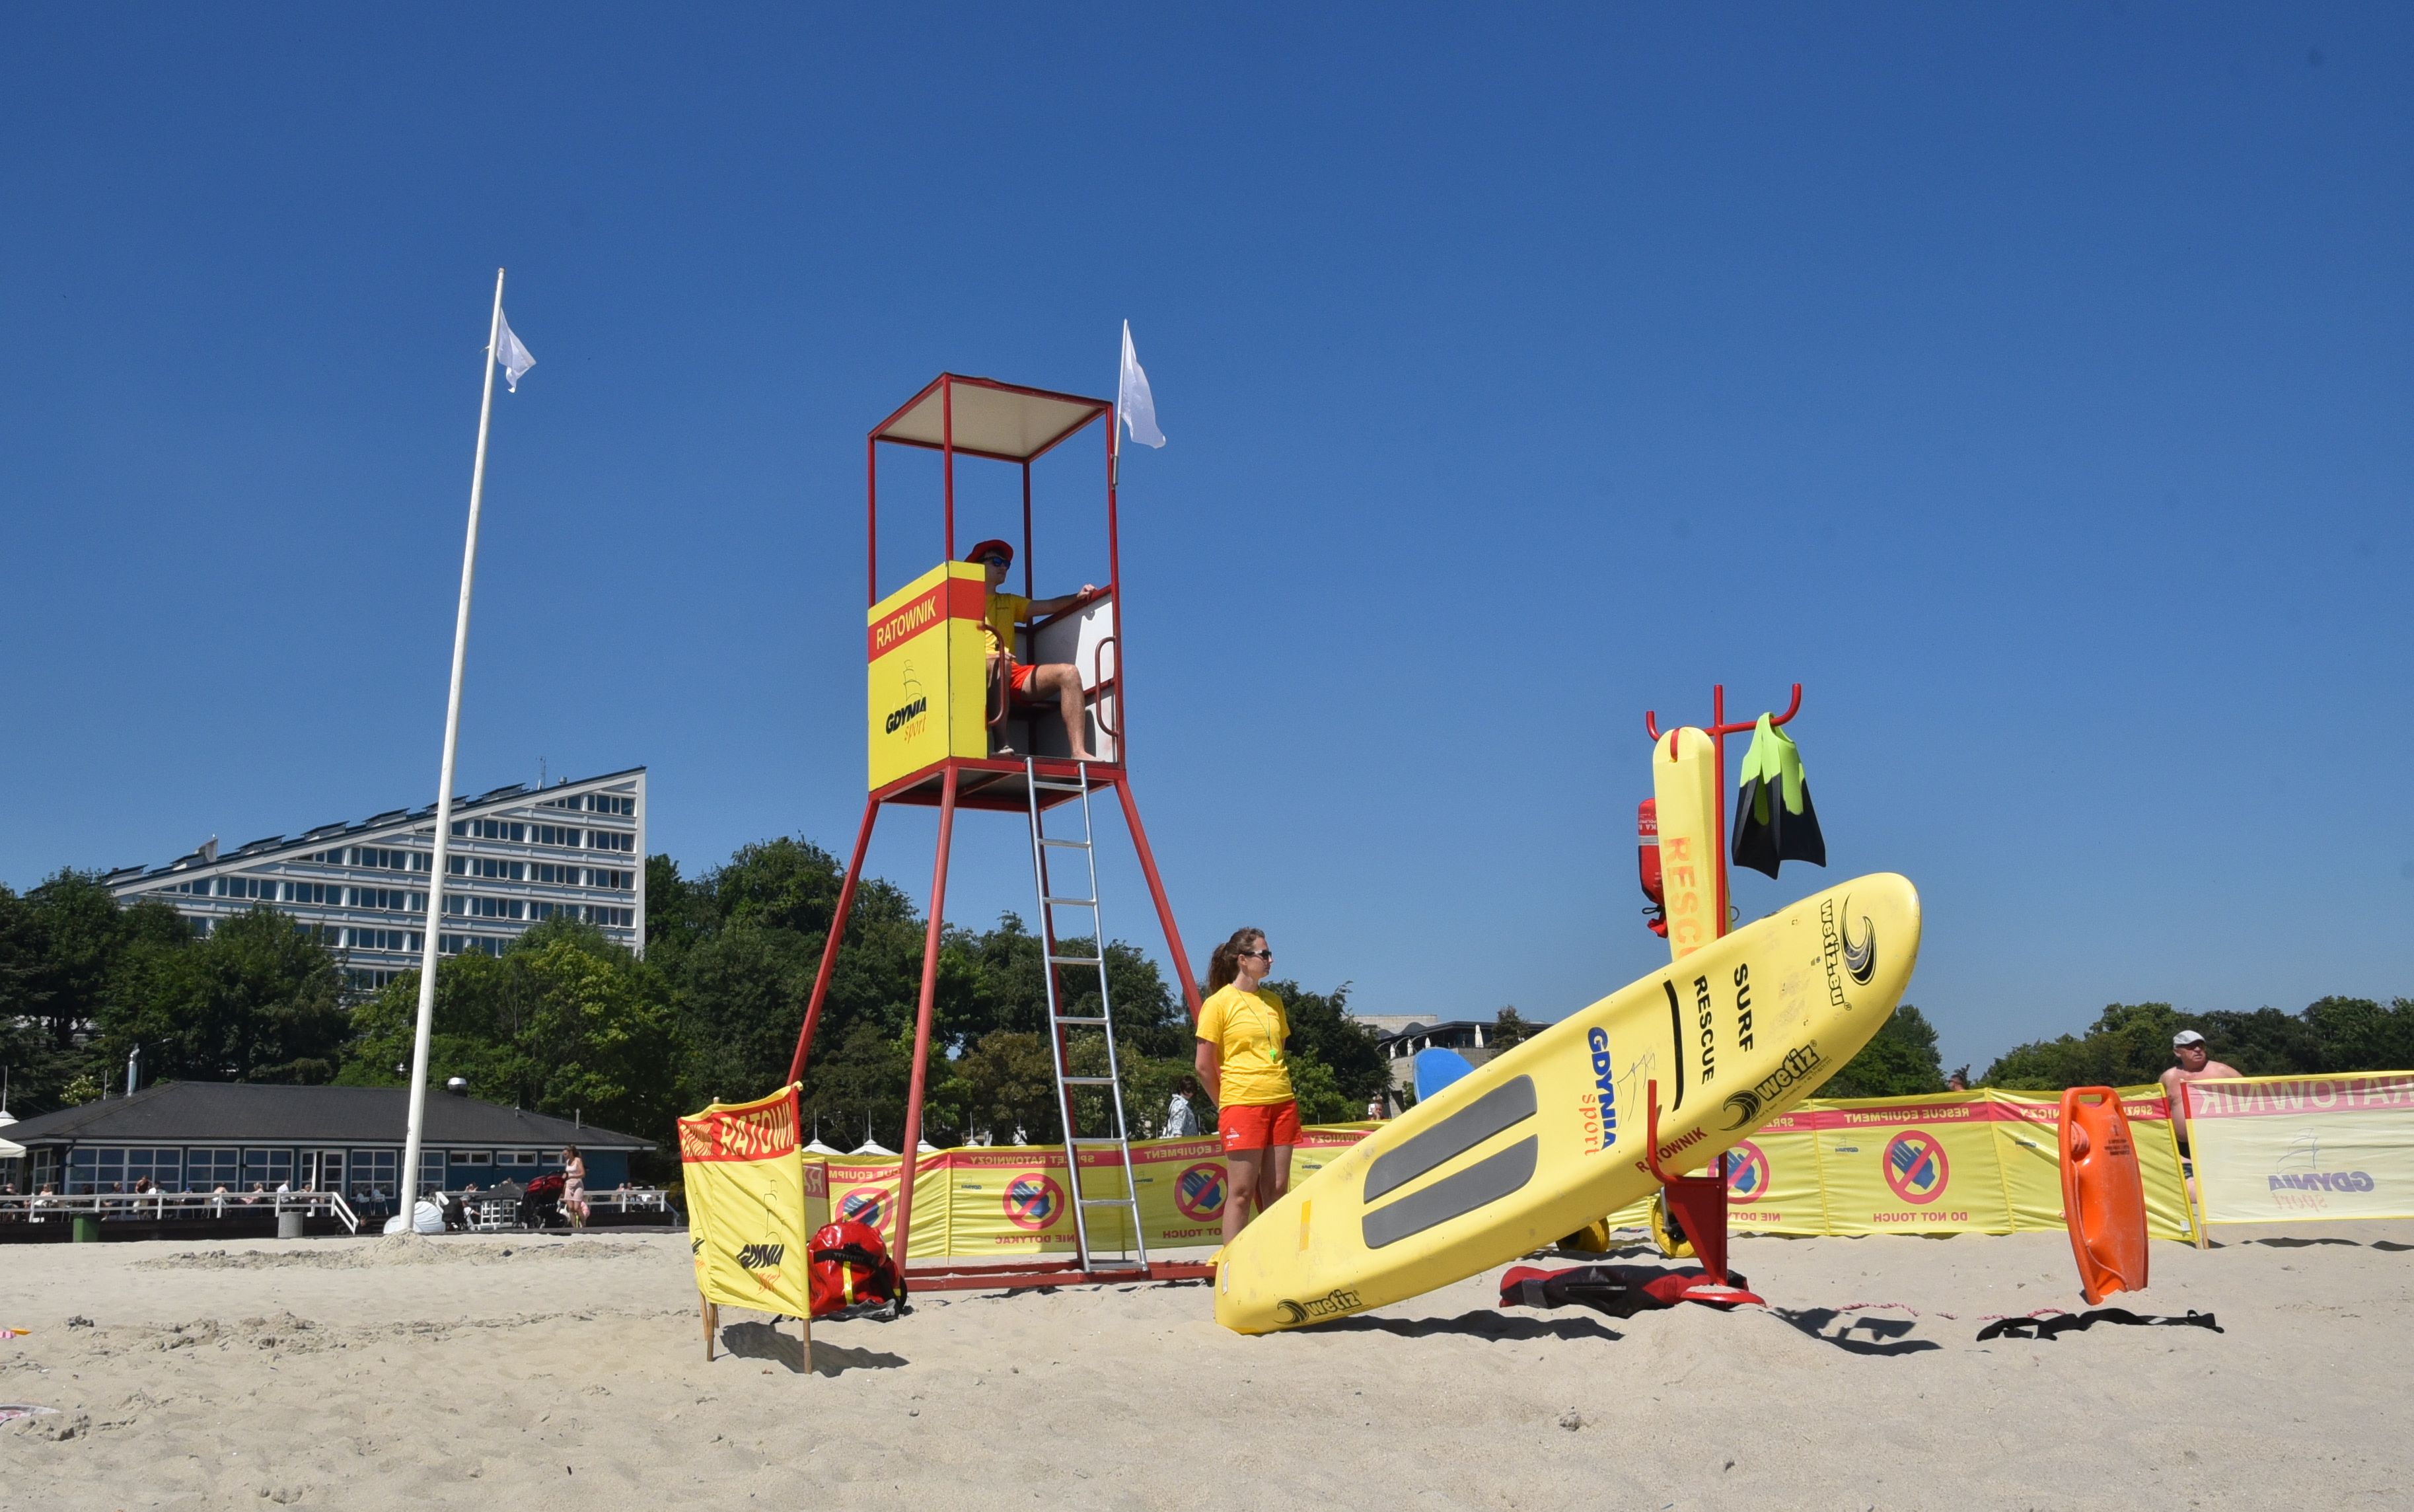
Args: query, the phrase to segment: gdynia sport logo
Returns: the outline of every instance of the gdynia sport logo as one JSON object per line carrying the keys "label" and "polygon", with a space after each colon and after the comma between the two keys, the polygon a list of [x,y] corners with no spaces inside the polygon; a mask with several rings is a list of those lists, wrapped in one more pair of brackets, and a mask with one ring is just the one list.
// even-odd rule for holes
{"label": "gdynia sport logo", "polygon": [[1617,1140],[1616,1078],[1609,1040],[1604,1029],[1596,1026],[1587,1031],[1587,1041],[1594,1080],[1594,1090],[1582,1095],[1580,1114],[1583,1120],[1587,1154],[1609,1149]]}

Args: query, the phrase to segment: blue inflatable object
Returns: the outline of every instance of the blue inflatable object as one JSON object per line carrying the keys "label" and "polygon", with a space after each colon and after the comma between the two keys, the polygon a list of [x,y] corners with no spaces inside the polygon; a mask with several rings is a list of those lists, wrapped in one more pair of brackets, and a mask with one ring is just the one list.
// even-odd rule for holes
{"label": "blue inflatable object", "polygon": [[1446,1048],[1430,1048],[1415,1054],[1411,1063],[1417,1098],[1421,1102],[1470,1073],[1474,1067],[1457,1051]]}

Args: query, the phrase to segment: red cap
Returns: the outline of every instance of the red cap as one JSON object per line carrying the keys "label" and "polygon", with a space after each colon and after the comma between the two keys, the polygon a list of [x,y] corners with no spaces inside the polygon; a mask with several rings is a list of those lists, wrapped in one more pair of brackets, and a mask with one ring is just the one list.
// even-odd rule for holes
{"label": "red cap", "polygon": [[1014,556],[1014,549],[1007,541],[997,539],[990,539],[978,542],[965,555],[964,561],[976,563],[991,554],[1002,555],[1010,564]]}

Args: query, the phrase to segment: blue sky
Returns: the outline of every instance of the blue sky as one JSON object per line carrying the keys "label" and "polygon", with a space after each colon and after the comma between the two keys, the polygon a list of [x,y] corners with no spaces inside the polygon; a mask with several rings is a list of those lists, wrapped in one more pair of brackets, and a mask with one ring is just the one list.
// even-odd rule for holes
{"label": "blue sky", "polygon": [[[1241,922],[1272,931],[1279,970],[1381,1013],[1557,1015],[1652,969],[1631,841],[1647,776],[1641,711],[1701,721],[1714,680],[1748,713],[1805,684],[1799,736],[1833,864],[1736,883],[1747,917],[1859,870],[1900,869],[1923,888],[1929,932],[1912,995],[1942,1027],[1949,1064],[2086,1023],[2105,1001],[2161,998],[2209,1010],[2414,991],[2414,814],[2393,758],[2408,745],[2407,497],[2414,479],[2414,18],[2400,7],[2069,7],[1376,11],[722,13],[555,7],[368,17],[18,7],[0,17],[0,568],[1,881],[170,858],[214,832],[231,843],[432,798],[487,303],[498,264],[537,370],[497,408],[459,787],[649,764],[652,845],[698,870],[750,838],[799,832],[842,852],[861,810],[862,433],[942,368],[1110,394],[1119,320],[1132,320],[1171,445],[1126,463],[1123,540],[1135,782],[1194,954]],[[1096,573],[1096,452],[1041,475],[1043,592]],[[975,925],[1029,902],[1020,831],[996,818],[961,825],[949,914]],[[890,586],[938,557],[936,502],[898,468]],[[874,869],[924,889],[932,823],[887,820]],[[1155,944],[1145,897],[1118,849],[1107,880],[1110,931]],[[966,528],[1008,518],[1004,479],[969,492]]]}

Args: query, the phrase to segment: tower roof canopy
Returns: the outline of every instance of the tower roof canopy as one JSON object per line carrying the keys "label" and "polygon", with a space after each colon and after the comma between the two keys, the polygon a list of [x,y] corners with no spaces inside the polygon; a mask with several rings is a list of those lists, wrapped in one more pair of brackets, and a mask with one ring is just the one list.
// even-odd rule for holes
{"label": "tower roof canopy", "polygon": [[871,433],[872,438],[936,450],[946,444],[951,422],[953,449],[959,452],[1011,462],[1026,462],[1045,452],[1113,408],[1109,401],[1010,385],[991,379],[944,374]]}

